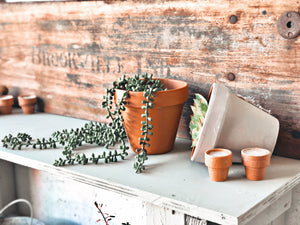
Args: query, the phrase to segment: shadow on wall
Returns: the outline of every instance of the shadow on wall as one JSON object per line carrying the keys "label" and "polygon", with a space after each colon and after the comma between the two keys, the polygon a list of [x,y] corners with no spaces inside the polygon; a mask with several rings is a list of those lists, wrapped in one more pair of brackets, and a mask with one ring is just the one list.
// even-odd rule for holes
{"label": "shadow on wall", "polygon": [[48,218],[48,220],[46,222],[47,225],[82,225],[80,224],[79,223],[64,219],[54,218]]}

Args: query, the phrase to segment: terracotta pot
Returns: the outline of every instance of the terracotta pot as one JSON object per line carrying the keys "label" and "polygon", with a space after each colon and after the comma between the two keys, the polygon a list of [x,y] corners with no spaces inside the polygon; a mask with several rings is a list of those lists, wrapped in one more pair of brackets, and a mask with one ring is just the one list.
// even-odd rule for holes
{"label": "terracotta pot", "polygon": [[[152,131],[154,135],[150,136],[150,147],[146,148],[148,154],[158,154],[165,153],[171,150],[174,144],[184,102],[188,99],[188,84],[184,81],[168,79],[159,79],[168,90],[164,91],[155,92],[156,97],[155,97],[152,109],[149,109],[149,115],[152,119],[151,123],[153,127]],[[141,109],[142,103],[145,99],[142,92],[133,92],[131,91],[127,100],[126,110],[121,113],[124,119],[124,125],[129,142],[132,150],[136,152],[136,150],[141,148],[139,141],[139,137],[141,137],[141,121],[145,119],[140,116],[144,113],[144,109]],[[116,90],[115,95],[116,93],[115,99],[121,99],[125,90]]]}
{"label": "terracotta pot", "polygon": [[246,148],[241,151],[242,159],[242,161],[245,167],[245,171],[247,179],[256,181],[259,180],[263,180],[265,176],[266,169],[270,164],[270,159],[271,155],[270,151],[265,149],[259,148]]}
{"label": "terracotta pot", "polygon": [[32,114],[34,113],[35,105],[37,101],[37,96],[33,95],[20,95],[22,96],[18,96],[18,99],[19,107],[20,105],[24,114]]}
{"label": "terracotta pot", "polygon": [[268,113],[232,93],[228,88],[221,84],[214,84],[212,85],[208,107],[203,126],[200,132],[197,144],[194,150],[192,151],[191,160],[204,163],[204,155],[206,150],[218,147],[232,150],[233,156],[233,162],[241,162],[241,149],[242,149],[252,146],[268,149],[272,152],[274,149],[277,139],[279,131],[279,121],[274,117]]}
{"label": "terracotta pot", "polygon": [[14,99],[12,95],[2,95],[4,96],[0,96],[0,114],[10,114],[12,111],[12,107],[14,103]]}
{"label": "terracotta pot", "polygon": [[229,169],[232,164],[232,153],[230,150],[226,149],[216,148],[217,149],[212,149],[205,152],[205,164],[208,168],[210,179],[213,181],[225,181],[227,178]]}

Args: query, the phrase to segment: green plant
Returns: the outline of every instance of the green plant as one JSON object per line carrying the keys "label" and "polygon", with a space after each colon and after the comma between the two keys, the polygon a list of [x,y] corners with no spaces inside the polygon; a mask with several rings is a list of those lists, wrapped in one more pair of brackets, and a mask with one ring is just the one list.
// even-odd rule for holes
{"label": "green plant", "polygon": [[94,204],[98,210],[98,214],[99,212],[101,216],[101,219],[99,219],[95,222],[99,222],[102,221],[106,224],[104,225],[109,225],[109,221],[110,221],[114,218],[116,217],[112,215],[110,215],[108,214],[103,212],[102,209],[103,204],[100,204],[100,205],[96,202],[94,202]]}
{"label": "green plant", "polygon": [[[107,213],[104,213],[102,210],[103,204],[100,204],[100,205],[96,202],[94,202],[94,204],[98,210],[98,212],[101,216],[102,217],[95,222],[102,222],[102,221],[106,224],[104,225],[109,225],[109,221],[110,221],[114,218],[116,217]],[[124,223],[121,224],[123,225],[130,225],[130,223],[128,222]]]}
{"label": "green plant", "polygon": [[[124,159],[128,155],[127,151],[129,148],[126,141],[126,134],[123,124],[122,110],[125,111],[126,100],[129,96],[129,91],[136,91],[144,93],[145,100],[142,101],[142,108],[144,112],[141,116],[143,119],[141,126],[140,148],[135,150],[138,153],[134,164],[134,168],[137,173],[142,172],[145,168],[144,164],[147,159],[147,149],[149,146],[150,135],[154,134],[150,131],[154,128],[151,124],[152,119],[149,115],[149,109],[153,108],[153,104],[155,97],[155,92],[165,90],[160,81],[153,79],[152,75],[144,74],[142,76],[138,75],[131,77],[122,76],[119,80],[113,82],[113,87],[106,90],[106,94],[103,98],[102,107],[107,110],[107,118],[111,121],[108,123],[88,122],[83,127],[75,129],[58,131],[54,132],[50,138],[45,138],[33,140],[31,136],[25,133],[18,133],[16,137],[10,134],[2,138],[3,147],[20,150],[24,147],[29,147],[41,149],[54,148],[58,145],[62,145],[64,158],[57,159],[54,163],[55,166],[63,166],[67,164],[72,165],[76,163],[81,164],[93,163],[98,164],[99,160],[104,160],[105,163],[116,162],[120,159]],[[78,147],[85,143],[94,144],[108,148],[119,144],[119,151],[115,150],[105,151],[97,155],[93,153],[89,158],[84,153],[80,154],[72,152]],[[114,100],[115,89],[125,90],[123,97],[118,102]]]}
{"label": "green plant", "polygon": [[199,94],[195,94],[194,103],[191,107],[193,113],[191,116],[191,120],[189,125],[190,131],[190,133],[192,137],[192,147],[195,147],[197,143],[199,135],[203,125],[207,110],[208,106],[207,100],[201,95]]}

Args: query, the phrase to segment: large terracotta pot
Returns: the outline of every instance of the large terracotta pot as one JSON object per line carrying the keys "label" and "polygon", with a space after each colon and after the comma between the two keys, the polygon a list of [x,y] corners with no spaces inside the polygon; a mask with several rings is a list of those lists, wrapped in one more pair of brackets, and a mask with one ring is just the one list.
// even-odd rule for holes
{"label": "large terracotta pot", "polygon": [[[158,154],[165,153],[171,150],[174,144],[179,123],[184,102],[188,99],[188,84],[184,81],[168,79],[159,79],[168,90],[156,92],[152,110],[149,108],[149,117],[153,118],[150,123],[154,126],[152,130],[153,134],[150,138],[150,147],[146,148],[148,154]],[[139,141],[139,137],[141,137],[141,121],[145,120],[140,116],[145,112],[141,108],[143,99],[144,100],[143,92],[134,92],[130,91],[126,106],[126,110],[121,113],[124,119],[124,124],[127,136],[131,147],[133,151],[141,148]],[[116,90],[115,94],[116,94],[115,99],[121,99],[125,90]]]}
{"label": "large terracotta pot", "polygon": [[208,108],[202,128],[200,132],[197,144],[194,150],[192,151],[191,160],[203,163],[205,152],[210,149],[217,148],[222,148],[231,149],[233,156],[233,162],[241,162],[241,150],[245,148],[256,146],[261,148],[268,149],[272,154],[276,143],[279,131],[279,120],[268,113],[241,98],[230,91],[226,86],[214,83],[211,89]]}

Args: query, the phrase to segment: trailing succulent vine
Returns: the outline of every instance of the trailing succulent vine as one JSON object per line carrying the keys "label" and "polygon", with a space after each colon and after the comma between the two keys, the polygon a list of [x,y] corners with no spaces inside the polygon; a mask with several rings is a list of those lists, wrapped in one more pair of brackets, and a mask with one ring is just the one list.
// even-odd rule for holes
{"label": "trailing succulent vine", "polygon": [[[152,119],[149,115],[149,109],[153,108],[153,104],[155,97],[155,92],[165,90],[159,80],[153,80],[152,75],[144,74],[142,76],[138,75],[128,78],[124,75],[117,81],[113,82],[113,87],[106,90],[106,94],[103,98],[102,107],[107,110],[107,114],[106,118],[110,120],[110,123],[89,122],[80,128],[67,130],[57,131],[52,134],[50,138],[34,139],[28,134],[24,133],[18,133],[16,137],[10,134],[2,138],[3,147],[20,150],[24,147],[31,147],[35,149],[41,149],[55,148],[59,145],[63,146],[63,158],[56,159],[54,163],[55,166],[63,166],[67,164],[84,164],[93,163],[97,164],[102,159],[105,163],[116,162],[120,159],[124,160],[128,153],[127,151],[129,148],[126,141],[127,136],[123,124],[123,118],[120,112],[125,111],[126,100],[129,96],[129,91],[143,92],[145,98],[142,102],[142,108],[144,112],[141,116],[143,119],[141,126],[140,148],[135,150],[138,153],[134,164],[134,168],[137,173],[141,173],[145,168],[144,164],[147,159],[147,149],[150,145],[149,142],[153,127],[151,124]],[[113,150],[105,151],[100,154],[92,153],[90,157],[83,153],[82,154],[72,152],[84,143],[89,144],[95,144],[108,148],[119,144],[119,150]],[[126,90],[123,96],[118,102],[114,102],[114,95],[116,89]]]}

